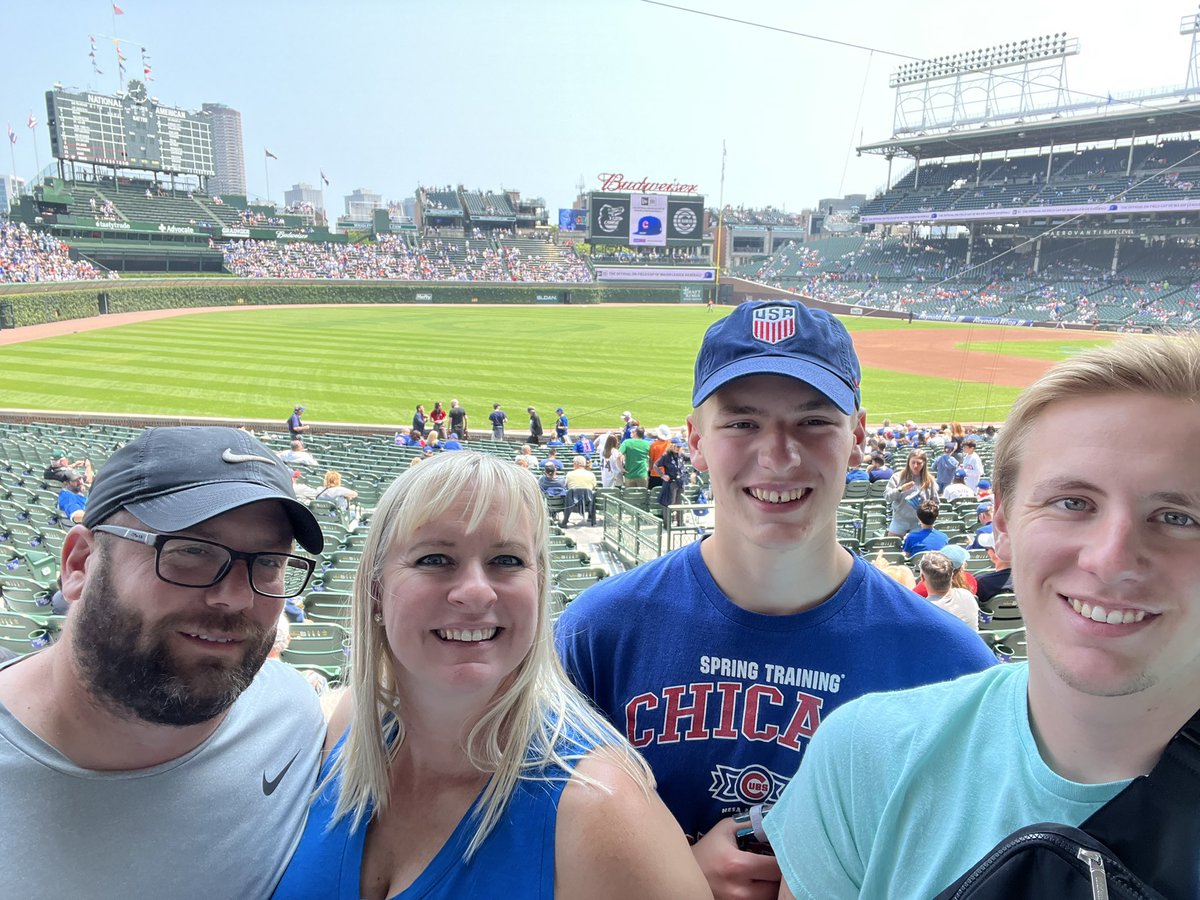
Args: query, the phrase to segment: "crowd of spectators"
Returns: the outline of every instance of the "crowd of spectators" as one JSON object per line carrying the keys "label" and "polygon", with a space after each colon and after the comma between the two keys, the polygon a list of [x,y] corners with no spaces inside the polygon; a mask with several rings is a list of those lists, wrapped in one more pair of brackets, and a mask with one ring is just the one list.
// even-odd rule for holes
{"label": "crowd of spectators", "polygon": [[433,281],[586,283],[593,279],[584,261],[567,247],[559,257],[526,255],[519,247],[427,237],[412,244],[402,235],[381,236],[376,243],[349,244],[244,240],[231,242],[225,247],[224,258],[227,270],[242,277],[341,279],[387,279]]}
{"label": "crowd of spectators", "polygon": [[67,245],[47,233],[29,229],[25,224],[0,224],[0,283],[23,283],[68,281],[106,278],[105,273],[85,261],[77,261],[70,258]]}

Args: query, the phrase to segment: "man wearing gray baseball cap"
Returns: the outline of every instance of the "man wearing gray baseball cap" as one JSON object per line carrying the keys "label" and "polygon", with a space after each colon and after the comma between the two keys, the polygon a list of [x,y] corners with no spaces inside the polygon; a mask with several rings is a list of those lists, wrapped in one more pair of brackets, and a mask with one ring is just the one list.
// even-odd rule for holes
{"label": "man wearing gray baseball cap", "polygon": [[151,428],[111,456],[94,482],[84,522],[69,530],[62,553],[62,591],[70,606],[60,638],[49,647],[0,667],[0,820],[14,824],[5,834],[6,856],[17,864],[0,867],[0,897],[266,897],[277,882],[298,838],[317,769],[324,724],[315,695],[302,678],[283,664],[266,660],[284,601],[305,591],[315,562],[293,551],[295,542],[317,554],[324,544],[318,523],[292,492],[290,472],[270,450],[246,432],[224,427]]}

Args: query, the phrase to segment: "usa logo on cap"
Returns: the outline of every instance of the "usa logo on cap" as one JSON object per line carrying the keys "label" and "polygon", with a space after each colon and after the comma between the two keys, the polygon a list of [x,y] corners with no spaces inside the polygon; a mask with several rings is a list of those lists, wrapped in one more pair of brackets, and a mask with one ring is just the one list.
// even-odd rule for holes
{"label": "usa logo on cap", "polygon": [[775,344],[793,337],[796,332],[796,313],[794,308],[789,306],[767,306],[753,310],[752,325],[752,332],[755,339],[770,344]]}

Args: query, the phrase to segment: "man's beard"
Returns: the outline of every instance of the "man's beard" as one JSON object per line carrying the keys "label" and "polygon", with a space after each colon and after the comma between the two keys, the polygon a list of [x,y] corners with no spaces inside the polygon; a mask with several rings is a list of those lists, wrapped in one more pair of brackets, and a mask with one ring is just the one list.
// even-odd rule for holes
{"label": "man's beard", "polygon": [[[120,604],[110,577],[107,558],[100,558],[93,567],[72,631],[72,647],[75,663],[89,692],[97,701],[121,717],[133,716],[148,723],[177,726],[196,725],[223,714],[251,683],[271,649],[274,631],[265,631],[244,615],[223,615],[200,603],[195,613],[169,616],[150,624],[142,613]],[[179,631],[193,633],[210,631],[241,636],[245,649],[241,660],[197,659],[185,665],[169,648],[170,636]]]}

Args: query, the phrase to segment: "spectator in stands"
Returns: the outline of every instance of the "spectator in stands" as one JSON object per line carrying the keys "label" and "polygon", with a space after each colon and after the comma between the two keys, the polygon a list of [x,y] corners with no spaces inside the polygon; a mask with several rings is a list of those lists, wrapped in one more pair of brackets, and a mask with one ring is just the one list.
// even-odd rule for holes
{"label": "spectator in stands", "polygon": [[[5,854],[21,864],[0,866],[0,897],[186,897],[205,892],[232,897],[270,897],[302,826],[319,761],[324,722],[314,693],[294,671],[266,660],[286,595],[302,593],[313,563],[292,553],[296,539],[310,552],[320,553],[323,537],[315,519],[292,495],[290,472],[266,447],[245,432],[229,428],[151,428],[112,455],[97,476],[83,523],[69,530],[62,553],[62,589],[71,607],[59,640],[0,669],[0,805],[6,823],[22,823],[4,830]],[[189,846],[200,834],[219,841],[221,853],[140,853],[156,845]]]}
{"label": "spectator in stands", "polygon": [[950,447],[943,441],[942,451],[935,461],[935,474],[938,494],[944,496],[946,490],[954,479],[959,466],[958,461],[951,451]]}
{"label": "spectator in stands", "polygon": [[889,534],[902,537],[919,525],[917,511],[923,501],[937,502],[936,483],[928,469],[926,454],[920,450],[912,450],[903,470],[895,473],[889,478],[884,497],[892,505],[892,517],[887,529]]}
{"label": "spectator in stands", "polygon": [[335,470],[329,470],[324,475],[322,488],[317,492],[314,499],[331,501],[341,510],[348,510],[352,502],[358,498],[358,492],[342,484],[341,474]]}
{"label": "spectator in stands", "polygon": [[89,486],[94,478],[94,470],[91,460],[85,457],[78,460],[71,461],[65,450],[59,450],[55,452],[55,457],[43,473],[43,479],[66,482],[68,477],[77,473],[83,475],[84,486]]}
{"label": "spectator in stands", "polygon": [[650,442],[645,439],[645,430],[639,425],[634,430],[632,437],[623,441],[618,448],[620,454],[624,462],[624,483],[626,487],[648,487],[648,477]]}
{"label": "spectator in stands", "polygon": [[619,451],[620,437],[616,434],[609,434],[604,441],[600,466],[602,487],[621,487],[624,483],[624,477],[623,458]]}
{"label": "spectator in stands", "polygon": [[[978,589],[976,578],[964,568],[970,556],[967,550],[959,545],[948,543],[937,551],[946,556],[951,562],[954,567],[952,579],[952,585],[967,590],[974,596]],[[927,596],[926,589],[923,584],[917,584],[914,590],[921,596]]]}
{"label": "spectator in stands", "polygon": [[455,432],[451,432],[447,440],[442,445],[442,449],[445,451],[457,451],[465,449],[459,439],[459,435]]}
{"label": "spectator in stands", "polygon": [[[682,455],[682,439],[676,439],[668,442],[668,449],[653,463],[653,468],[657,473],[660,485],[657,502],[661,508],[665,523],[668,513],[668,507],[679,504],[682,500],[682,494],[687,478],[687,465]],[[682,525],[682,511],[675,514],[676,524]]]}
{"label": "spectator in stands", "polygon": [[292,414],[287,421],[287,425],[290,435],[293,440],[297,440],[301,438],[303,434],[311,431],[310,426],[304,424],[301,419],[301,414],[305,411],[305,407],[301,405],[296,405]]}
{"label": "spectator in stands", "polygon": [[893,470],[886,464],[884,456],[882,452],[877,452],[872,455],[867,471],[868,477],[871,482],[880,481],[886,481],[894,475]]}
{"label": "spectator in stands", "polygon": [[948,535],[934,527],[941,511],[938,502],[929,500],[923,500],[916,512],[918,521],[922,527],[908,533],[903,542],[903,552],[909,557],[926,551],[942,549],[948,542]]}
{"label": "spectator in stands", "polygon": [[543,432],[543,427],[540,418],[537,413],[535,407],[531,406],[526,408],[529,415],[529,443],[533,445],[539,445]]}
{"label": "spectator in stands", "polygon": [[848,469],[846,476],[846,482],[849,483],[857,481],[865,482],[869,482],[869,476],[867,471],[857,466],[855,466]]}
{"label": "spectator in stands", "polygon": [[539,479],[539,475],[530,466],[528,458],[522,456],[518,456],[515,461],[516,465],[529,473],[534,479]]}
{"label": "spectator in stands", "polygon": [[557,407],[556,412],[555,432],[558,440],[564,445],[568,442],[569,428],[569,420],[562,407]]}
{"label": "spectator in stands", "polygon": [[525,459],[532,471],[540,470],[540,464],[536,456],[532,452],[531,444],[523,444],[517,456],[517,460]]}
{"label": "spectator in stands", "polygon": [[316,488],[304,483],[302,479],[303,475],[300,470],[292,470],[292,479],[293,491],[297,499],[306,505],[316,498],[318,492]]}
{"label": "spectator in stands", "polygon": [[556,470],[566,468],[558,456],[558,448],[547,445],[547,456],[544,462],[546,464],[554,466]]}
{"label": "spectator in stands", "polygon": [[997,545],[987,547],[987,554],[994,568],[977,574],[976,579],[978,588],[977,593],[978,603],[983,604],[989,602],[998,594],[1012,592],[1014,583],[1011,562],[1004,554],[1006,550]]}
{"label": "spectator in stands", "polygon": [[437,401],[429,415],[429,421],[439,440],[444,440],[446,436],[445,427],[445,422],[447,418],[447,413],[442,407],[441,402]]}
{"label": "spectator in stands", "polygon": [[57,497],[57,507],[64,519],[73,524],[77,524],[83,521],[88,498],[85,492],[83,475],[74,469],[69,469],[65,474],[62,488]]}
{"label": "spectator in stands", "polygon": [[671,444],[671,431],[669,425],[662,424],[654,431],[654,438],[650,443],[648,458],[648,487],[652,490],[656,490],[661,487],[662,483],[661,479],[655,470],[656,463]]}
{"label": "spectator in stands", "polygon": [[458,399],[452,399],[448,415],[450,431],[457,435],[459,440],[465,441],[469,439],[469,435],[467,429],[467,413],[459,404]]}
{"label": "spectator in stands", "polygon": [[302,466],[317,466],[318,462],[315,458],[306,448],[302,440],[296,439],[291,442],[289,449],[278,453],[279,458],[291,466],[301,465]]}
{"label": "spectator in stands", "polygon": [[432,453],[441,453],[445,448],[439,438],[439,434],[436,428],[431,428],[425,442],[424,450],[427,454]]}
{"label": "spectator in stands", "polygon": [[570,686],[553,657],[550,639],[548,534],[541,500],[529,479],[497,459],[474,452],[445,455],[404,475],[385,493],[365,545],[354,593],[351,687],[333,715],[326,744],[329,755],[297,854],[275,895],[278,900],[343,896],[387,896],[428,887],[443,897],[588,896],[600,885],[617,896],[687,900],[707,893],[684,840],[657,797],[643,762]]}
{"label": "spectator in stands", "polygon": [[923,553],[919,564],[922,580],[929,601],[953,614],[975,631],[979,629],[979,608],[972,593],[965,589],[953,586],[952,582],[954,571],[953,562],[945,555],[937,550]]}
{"label": "spectator in stands", "polygon": [[422,404],[417,404],[412,420],[412,429],[418,432],[424,438],[426,427],[426,421],[425,410]]}
{"label": "spectator in stands", "polygon": [[623,411],[622,416],[623,423],[621,437],[622,441],[627,440],[633,436],[633,429],[638,423],[634,420],[630,411]]}
{"label": "spectator in stands", "polygon": [[966,472],[966,484],[973,495],[985,473],[984,463],[976,452],[976,439],[969,435],[962,440],[963,454],[961,466]]}
{"label": "spectator in stands", "polygon": [[[1200,475],[1194,466],[1180,465],[1200,442],[1200,340],[1194,335],[1122,342],[1090,349],[1056,365],[1017,399],[996,444],[996,542],[1012,560],[1015,589],[1027,631],[1028,665],[1005,666],[943,685],[857,701],[825,722],[813,739],[800,770],[766,820],[766,829],[787,876],[790,897],[930,897],[950,887],[1018,829],[1050,821],[1079,827],[1128,786],[1141,805],[1104,828],[1104,844],[1159,896],[1200,897],[1192,793],[1176,804],[1186,780],[1141,781],[1196,710],[1200,672],[1200,556],[1196,549]],[[973,878],[981,896],[997,889],[1006,896],[1048,896],[1047,882],[1009,880],[1002,886]],[[954,821],[953,841],[926,824]],[[979,750],[986,747],[989,775],[979,779]],[[1111,870],[1092,883],[1117,885]],[[1128,829],[1134,818],[1152,825]]]}
{"label": "spectator in stands", "polygon": [[596,514],[594,493],[597,485],[595,475],[588,467],[588,460],[580,454],[574,457],[571,471],[567,473],[565,480],[567,498],[563,513],[562,526],[566,527],[572,511],[586,516],[590,526],[596,526]]}
{"label": "spectator in stands", "polygon": [[975,531],[975,536],[971,545],[971,549],[978,549],[994,545],[992,524],[993,510],[991,499],[985,502],[981,502],[976,508],[978,526]]}
{"label": "spectator in stands", "polygon": [[[277,619],[275,638],[266,659],[282,661],[283,654],[288,648],[290,644],[290,632],[291,622],[286,612]],[[311,685],[318,696],[325,696],[329,690],[329,681],[322,673],[306,668],[299,671],[305,680]]]}
{"label": "spectator in stands", "polygon": [[[708,475],[719,518],[711,536],[592,586],[568,606],[556,625],[556,640],[569,673],[607,716],[631,737],[655,771],[661,795],[684,829],[717,897],[767,897],[780,876],[773,858],[738,850],[731,813],[760,803],[797,769],[813,727],[850,696],[947,678],[992,665],[996,658],[959,622],[915,601],[913,595],[837,544],[837,516],[847,466],[860,462],[864,430],[858,387],[860,372],[850,336],[833,316],[791,301],[744,303],[709,327],[698,355],[688,430],[692,464]],[[794,333],[772,344],[755,338],[756,312],[793,322]],[[753,722],[732,712],[749,691],[757,698]],[[802,690],[776,681],[812,679]]]}
{"label": "spectator in stands", "polygon": [[492,440],[503,441],[505,438],[505,427],[508,419],[507,415],[502,409],[500,403],[494,403],[492,413],[488,415],[492,428]]}
{"label": "spectator in stands", "polygon": [[953,482],[946,487],[945,491],[942,493],[942,497],[945,501],[950,502],[961,499],[970,499],[975,497],[974,491],[965,483],[968,473],[966,469],[960,467],[955,470]]}
{"label": "spectator in stands", "polygon": [[539,482],[539,487],[546,496],[565,496],[566,490],[565,479],[559,476],[557,464],[547,461],[544,465]]}
{"label": "spectator in stands", "polygon": [[581,455],[590,462],[592,457],[595,452],[595,445],[591,437],[586,434],[581,433],[575,442],[573,448],[576,454]]}

